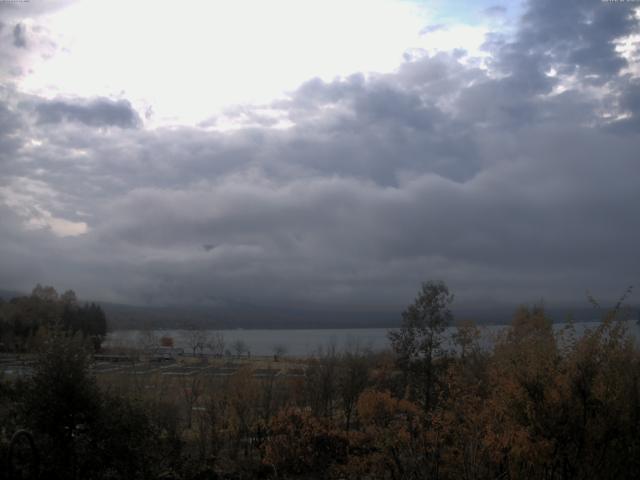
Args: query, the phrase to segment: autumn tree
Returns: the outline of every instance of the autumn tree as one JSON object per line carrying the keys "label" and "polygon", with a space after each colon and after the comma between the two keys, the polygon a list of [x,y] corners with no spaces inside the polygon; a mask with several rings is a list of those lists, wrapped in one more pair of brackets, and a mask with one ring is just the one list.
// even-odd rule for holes
{"label": "autumn tree", "polygon": [[357,403],[357,411],[361,429],[359,435],[351,435],[350,455],[346,466],[340,469],[343,478],[404,479],[437,478],[430,467],[432,455],[424,419],[425,414],[421,406],[407,400],[397,398],[387,391],[365,390],[360,396]]}
{"label": "autumn tree", "polygon": [[60,296],[60,301],[65,305],[75,306],[79,305],[79,303],[76,294],[74,290],[67,290],[61,295]]}
{"label": "autumn tree", "polygon": [[480,349],[479,341],[480,339],[480,331],[473,321],[469,320],[462,320],[464,321],[457,322],[455,330],[452,335],[452,339],[457,348],[460,357],[464,362],[468,357],[478,353]]}
{"label": "autumn tree", "polygon": [[57,302],[59,299],[59,295],[55,288],[51,286],[42,286],[39,282],[32,291],[31,296],[38,299],[50,302]]}
{"label": "autumn tree", "polygon": [[327,478],[335,465],[345,464],[348,457],[348,442],[345,435],[327,420],[316,417],[309,411],[296,408],[287,408],[280,411],[272,420],[270,426],[271,434],[264,446],[264,462],[273,467],[277,476],[287,478],[291,475],[297,478]]}
{"label": "autumn tree", "polygon": [[197,373],[189,375],[183,375],[181,378],[181,389],[185,403],[186,423],[187,428],[191,429],[192,425],[193,410],[202,394],[203,394],[203,380]]}
{"label": "autumn tree", "polygon": [[226,398],[226,392],[222,389],[208,389],[203,400],[203,409],[197,417],[197,439],[198,451],[201,461],[206,461],[208,457],[212,463],[215,463],[224,444],[221,433],[224,421],[227,416],[228,398]]}
{"label": "autumn tree", "polygon": [[93,303],[80,305],[73,290],[68,290],[59,296],[54,287],[37,284],[30,296],[15,297],[0,307],[0,336],[16,350],[33,350],[37,347],[33,342],[39,329],[60,328],[72,334],[78,332],[84,337],[91,340],[95,350],[99,349],[107,333],[107,321],[105,313],[99,305]]}
{"label": "autumn tree", "polygon": [[338,365],[339,361],[335,344],[331,344],[324,348],[319,348],[315,357],[310,360],[306,371],[305,382],[305,392],[307,399],[307,403],[311,408],[314,414],[319,417],[332,417],[336,405],[337,395]]}
{"label": "autumn tree", "polygon": [[370,358],[370,352],[356,344],[349,346],[341,356],[338,369],[338,376],[337,387],[338,393],[345,419],[345,430],[349,431],[351,427],[355,408],[358,398],[369,384]]}
{"label": "autumn tree", "polygon": [[235,459],[240,450],[241,446],[244,446],[244,453],[247,457],[249,445],[246,442],[253,432],[259,412],[260,396],[258,385],[254,380],[250,367],[243,367],[232,375],[227,386],[227,398],[228,406],[227,411],[228,431],[230,435],[231,445],[231,456]]}

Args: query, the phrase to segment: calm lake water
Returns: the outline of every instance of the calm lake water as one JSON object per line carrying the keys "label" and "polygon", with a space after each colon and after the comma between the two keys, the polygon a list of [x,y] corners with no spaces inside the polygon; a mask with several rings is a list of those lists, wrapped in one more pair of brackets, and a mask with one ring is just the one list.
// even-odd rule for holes
{"label": "calm lake water", "polygon": [[[211,330],[205,332],[210,336],[220,332],[223,336],[226,349],[233,351],[232,344],[240,339],[245,343],[252,355],[264,356],[273,355],[276,346],[284,346],[287,355],[298,356],[312,355],[333,345],[339,351],[355,346],[376,351],[384,350],[390,346],[387,335],[390,329],[379,328],[369,329],[266,329],[262,330],[256,329]],[[160,330],[154,331],[122,330],[108,333],[105,346],[139,347],[163,336],[173,337],[175,347],[184,348],[186,353],[190,352],[189,341],[189,330]],[[504,325],[481,326],[481,345],[487,348],[493,344],[497,335],[504,329]],[[586,330],[596,328],[600,322],[584,322],[575,324],[576,335],[581,336]],[[627,325],[631,334],[635,336],[637,343],[640,338],[640,326],[634,321],[629,321]],[[445,331],[445,337],[449,339],[456,329],[452,328]],[[564,328],[565,324],[554,324],[555,331],[559,332]]]}

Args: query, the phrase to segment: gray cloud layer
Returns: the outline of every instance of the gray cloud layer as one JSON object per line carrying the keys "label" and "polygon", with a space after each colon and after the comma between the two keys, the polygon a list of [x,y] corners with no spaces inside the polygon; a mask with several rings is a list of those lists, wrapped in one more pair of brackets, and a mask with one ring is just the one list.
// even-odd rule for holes
{"label": "gray cloud layer", "polygon": [[128,101],[124,100],[115,101],[104,98],[98,98],[90,101],[76,100],[64,100],[40,101],[35,107],[39,123],[59,123],[64,121],[79,122],[89,126],[117,126],[125,128],[135,127],[140,123],[140,119]]}
{"label": "gray cloud layer", "polygon": [[[0,93],[0,286],[26,288],[38,281],[74,288],[89,296],[131,301],[169,302],[244,299],[260,302],[318,302],[329,305],[401,305],[409,302],[422,279],[445,278],[465,303],[487,298],[505,301],[579,300],[586,288],[604,296],[618,295],[628,284],[638,284],[640,225],[637,218],[640,170],[640,83],[613,42],[639,29],[629,4],[536,1],[530,3],[515,36],[489,34],[484,48],[492,55],[488,71],[463,52],[410,55],[394,74],[354,75],[328,82],[312,78],[284,99],[267,106],[240,106],[225,113],[252,124],[227,133],[192,127],[150,130],[142,127],[140,118],[127,101],[100,98],[47,100],[29,97],[6,86]],[[267,110],[288,119],[295,126],[277,130]]]}

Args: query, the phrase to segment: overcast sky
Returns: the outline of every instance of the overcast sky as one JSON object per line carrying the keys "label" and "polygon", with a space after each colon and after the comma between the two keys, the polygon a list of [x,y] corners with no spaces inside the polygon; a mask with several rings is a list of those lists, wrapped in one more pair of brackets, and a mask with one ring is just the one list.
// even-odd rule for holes
{"label": "overcast sky", "polygon": [[29,290],[38,282],[76,290],[81,297],[133,303],[223,303],[227,301],[376,307],[408,304],[423,280],[444,279],[464,305],[479,302],[583,301],[587,288],[601,299],[613,299],[640,280],[640,4],[577,0],[534,0],[530,2],[357,0],[109,1],[0,2],[0,288]]}

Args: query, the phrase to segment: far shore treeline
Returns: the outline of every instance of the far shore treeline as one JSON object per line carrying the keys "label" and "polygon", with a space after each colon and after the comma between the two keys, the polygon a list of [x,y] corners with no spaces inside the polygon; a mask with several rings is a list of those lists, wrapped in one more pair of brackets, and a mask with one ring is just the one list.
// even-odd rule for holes
{"label": "far shore treeline", "polygon": [[29,296],[18,296],[6,301],[0,299],[0,344],[1,350],[16,352],[24,352],[33,349],[39,333],[43,334],[45,330],[58,329],[73,334],[78,333],[83,337],[90,340],[95,349],[98,350],[107,333],[107,319],[102,307],[94,303],[80,303],[72,289],[59,294],[54,287],[37,284]]}
{"label": "far shore treeline", "polygon": [[[399,313],[404,306],[365,307],[344,309],[303,305],[260,305],[249,302],[222,302],[217,306],[192,304],[170,305],[140,305],[108,302],[95,300],[89,303],[100,307],[108,320],[108,331],[143,330],[237,329],[316,329],[397,328],[401,325]],[[508,325],[519,304],[482,301],[476,304],[453,305],[451,310],[456,318],[472,319],[478,325]],[[581,300],[563,304],[545,304],[545,313],[555,322],[563,323],[569,318],[576,322],[589,322],[598,321],[598,317],[592,306]],[[28,294],[0,289],[0,303],[13,301],[17,298],[26,298]],[[635,304],[631,309],[633,318],[640,319],[640,305]]]}

